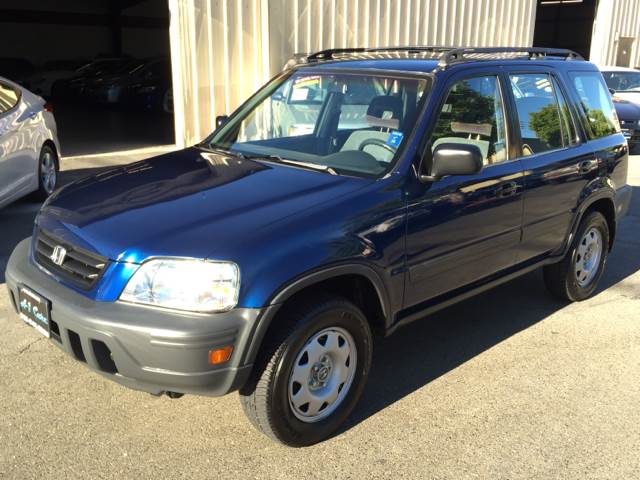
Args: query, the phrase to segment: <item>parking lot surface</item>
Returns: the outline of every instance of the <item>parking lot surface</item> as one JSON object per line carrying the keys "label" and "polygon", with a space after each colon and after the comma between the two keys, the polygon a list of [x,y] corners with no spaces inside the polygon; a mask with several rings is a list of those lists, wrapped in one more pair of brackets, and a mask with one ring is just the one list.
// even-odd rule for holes
{"label": "parking lot surface", "polygon": [[[630,183],[635,185],[631,210],[621,226],[598,293],[588,301],[567,305],[548,296],[537,271],[409,326],[376,343],[372,374],[363,398],[344,429],[325,443],[302,449],[280,447],[254,431],[242,413],[236,394],[220,398],[184,397],[175,401],[128,390],[93,373],[63,353],[16,317],[10,306],[4,285],[4,265],[14,245],[29,234],[38,205],[21,200],[0,212],[0,478],[231,478],[429,478],[438,479],[593,478],[628,479],[640,477],[640,156],[630,159]],[[64,182],[130,158],[126,156],[74,158],[64,161]]]}

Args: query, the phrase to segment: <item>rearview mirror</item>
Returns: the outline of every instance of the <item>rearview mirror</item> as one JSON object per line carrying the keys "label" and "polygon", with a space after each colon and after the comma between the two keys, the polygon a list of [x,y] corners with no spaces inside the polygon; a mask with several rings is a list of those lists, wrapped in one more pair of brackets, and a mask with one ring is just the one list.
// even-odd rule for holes
{"label": "rearview mirror", "polygon": [[420,173],[420,180],[423,182],[430,182],[435,181],[443,177],[453,175],[474,175],[480,173],[483,167],[483,159],[481,151],[476,145],[457,143],[442,143],[437,145],[432,154],[431,169],[430,173]]}
{"label": "rearview mirror", "polygon": [[218,128],[224,125],[229,119],[230,118],[226,115],[220,115],[216,117],[216,128]]}

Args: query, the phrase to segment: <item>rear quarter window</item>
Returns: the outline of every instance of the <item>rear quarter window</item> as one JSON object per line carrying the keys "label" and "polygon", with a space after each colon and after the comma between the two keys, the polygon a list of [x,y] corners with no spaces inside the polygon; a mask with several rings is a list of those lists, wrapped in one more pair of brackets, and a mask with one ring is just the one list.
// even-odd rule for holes
{"label": "rear quarter window", "polygon": [[610,94],[599,72],[571,72],[570,77],[580,99],[580,106],[586,119],[587,133],[591,139],[601,138],[610,135],[619,131],[619,126],[617,118]]}

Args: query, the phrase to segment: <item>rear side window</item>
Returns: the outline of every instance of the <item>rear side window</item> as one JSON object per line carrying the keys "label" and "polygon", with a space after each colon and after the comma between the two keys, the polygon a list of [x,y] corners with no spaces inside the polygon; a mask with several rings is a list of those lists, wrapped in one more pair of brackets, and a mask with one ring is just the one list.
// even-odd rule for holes
{"label": "rear side window", "polygon": [[575,138],[567,105],[554,80],[547,74],[516,74],[510,75],[510,82],[516,105],[522,144],[523,155],[527,156],[561,148],[571,145]]}
{"label": "rear side window", "polygon": [[19,98],[19,91],[10,86],[0,82],[0,114],[4,113],[12,109],[17,105]]}
{"label": "rear side window", "polygon": [[611,135],[619,130],[617,118],[609,92],[605,86],[600,73],[594,72],[574,72],[570,74],[581,101],[581,107],[586,117],[589,137],[593,139]]}
{"label": "rear side window", "polygon": [[452,86],[438,118],[431,140],[432,149],[443,143],[458,143],[477,146],[481,151],[485,166],[508,160],[507,151],[505,119],[502,97],[498,80],[496,76],[478,76],[459,81]]}

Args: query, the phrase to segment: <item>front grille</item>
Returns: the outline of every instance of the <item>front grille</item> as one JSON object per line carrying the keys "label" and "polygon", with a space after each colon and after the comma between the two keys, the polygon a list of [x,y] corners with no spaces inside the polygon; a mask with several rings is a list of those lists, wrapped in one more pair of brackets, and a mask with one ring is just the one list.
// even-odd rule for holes
{"label": "front grille", "polygon": [[[68,281],[72,284],[80,288],[88,290],[92,288],[99,279],[107,264],[108,259],[63,241],[40,229],[37,234],[35,249],[35,259],[42,267]],[[60,246],[67,250],[61,265],[54,263],[51,257],[56,246]]]}

